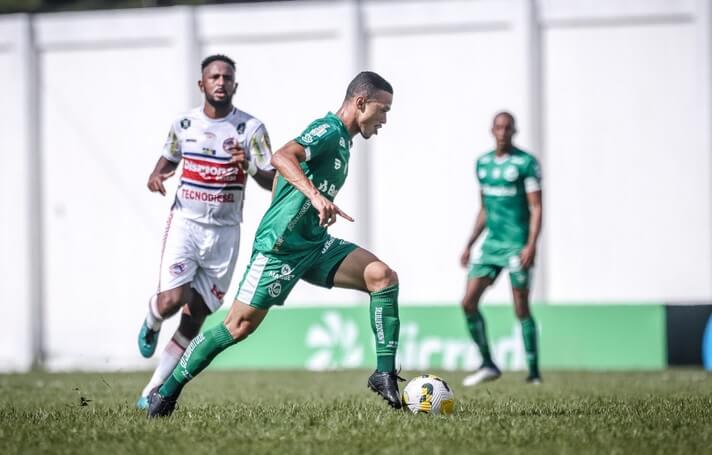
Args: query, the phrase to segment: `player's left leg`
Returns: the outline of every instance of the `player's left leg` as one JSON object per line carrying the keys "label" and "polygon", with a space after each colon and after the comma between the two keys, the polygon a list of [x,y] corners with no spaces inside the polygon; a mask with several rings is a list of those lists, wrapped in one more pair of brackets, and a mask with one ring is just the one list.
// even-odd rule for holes
{"label": "player's left leg", "polygon": [[199,293],[193,291],[190,302],[183,306],[180,323],[173,336],[159,357],[157,365],[152,376],[147,384],[144,388],[136,404],[138,409],[146,409],[148,406],[148,398],[151,391],[155,388],[163,384],[173,371],[191,341],[199,332],[201,327],[207,316],[211,314],[211,310],[205,303]]}
{"label": "player's left leg", "polygon": [[370,293],[370,307],[369,311],[372,330],[375,338],[377,362],[376,371],[368,378],[368,387],[380,395],[393,407],[397,409],[402,406],[397,384],[398,378],[395,365],[395,358],[398,345],[400,323],[399,319],[398,300],[399,283],[396,272],[370,252],[362,248],[356,248],[348,254],[338,266],[334,274],[333,285],[339,287],[359,290]]}
{"label": "player's left leg", "polygon": [[254,252],[241,282],[237,296],[224,322],[202,332],[192,340],[173,372],[162,386],[152,392],[149,398],[148,417],[169,416],[173,411],[177,400],[184,386],[194,377],[204,370],[219,353],[243,340],[256,330],[266,316],[271,305],[282,305],[289,294],[310,262],[309,253],[306,258],[299,255],[287,257],[281,256],[265,255],[259,252]]}
{"label": "player's left leg", "polygon": [[538,343],[537,338],[536,323],[531,314],[529,302],[529,286],[531,270],[524,270],[514,271],[510,270],[510,276],[512,284],[512,290],[516,316],[520,322],[525,350],[529,374],[526,381],[533,384],[541,384],[541,377],[538,362]]}
{"label": "player's left leg", "polygon": [[257,308],[235,300],[224,322],[199,334],[191,342],[171,375],[163,385],[151,392],[149,399],[148,417],[163,417],[172,414],[179,396],[186,384],[205,369],[219,353],[245,339],[256,330],[267,315],[268,309]]}

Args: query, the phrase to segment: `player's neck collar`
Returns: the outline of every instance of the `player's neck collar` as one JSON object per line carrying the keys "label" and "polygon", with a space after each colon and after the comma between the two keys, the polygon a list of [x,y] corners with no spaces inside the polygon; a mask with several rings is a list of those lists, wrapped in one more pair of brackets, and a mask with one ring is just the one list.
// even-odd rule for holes
{"label": "player's neck collar", "polygon": [[233,115],[237,112],[237,108],[233,106],[231,110],[226,115],[222,117],[212,118],[207,115],[204,110],[206,105],[202,105],[198,110],[199,114],[200,115],[206,120],[210,122],[219,122],[223,121]]}

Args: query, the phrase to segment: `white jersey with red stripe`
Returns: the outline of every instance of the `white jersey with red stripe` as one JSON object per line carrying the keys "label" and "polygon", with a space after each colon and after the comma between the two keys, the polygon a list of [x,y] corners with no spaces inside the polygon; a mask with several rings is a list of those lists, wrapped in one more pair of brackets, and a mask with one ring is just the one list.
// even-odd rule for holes
{"label": "white jersey with red stripe", "polygon": [[228,164],[231,156],[227,150],[230,145],[237,141],[246,152],[248,161],[253,161],[260,170],[273,170],[270,162],[272,153],[268,134],[263,123],[249,114],[234,108],[225,118],[211,119],[204,114],[202,106],[178,117],[172,125],[161,155],[168,160],[177,163],[183,160],[183,166],[180,183],[176,192],[173,210],[179,212],[182,217],[206,224],[221,226],[238,225],[242,220],[242,212],[246,174],[240,167]]}

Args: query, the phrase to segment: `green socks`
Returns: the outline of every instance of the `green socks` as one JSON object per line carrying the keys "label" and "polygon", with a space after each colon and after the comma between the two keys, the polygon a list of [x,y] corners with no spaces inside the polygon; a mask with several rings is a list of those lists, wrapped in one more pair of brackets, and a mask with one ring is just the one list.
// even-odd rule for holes
{"label": "green socks", "polygon": [[526,354],[526,358],[530,376],[535,377],[539,377],[537,340],[536,325],[533,318],[529,316],[529,318],[521,320],[522,335]]}
{"label": "green socks", "polygon": [[482,366],[489,367],[494,366],[491,356],[489,346],[487,339],[485,322],[480,312],[476,311],[471,314],[465,314],[469,332],[472,338],[479,348],[482,358]]}
{"label": "green socks", "polygon": [[165,397],[178,395],[186,383],[208,366],[215,356],[236,342],[223,323],[219,325],[199,334],[191,341],[172,374],[160,388],[159,393]]}
{"label": "green socks", "polygon": [[370,315],[371,327],[374,334],[376,343],[377,371],[382,372],[388,372],[395,371],[395,358],[398,345],[400,321],[399,320],[397,299],[398,297],[399,286],[397,284],[371,293],[370,307],[369,311]]}

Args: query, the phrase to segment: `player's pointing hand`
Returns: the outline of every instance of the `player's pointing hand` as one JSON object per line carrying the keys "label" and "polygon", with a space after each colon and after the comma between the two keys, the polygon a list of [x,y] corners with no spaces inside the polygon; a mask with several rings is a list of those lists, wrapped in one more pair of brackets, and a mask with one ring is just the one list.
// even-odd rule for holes
{"label": "player's pointing hand", "polygon": [[174,175],[176,171],[172,171],[163,173],[152,173],[150,177],[147,185],[148,189],[152,192],[158,192],[165,197],[166,191],[163,182]]}
{"label": "player's pointing hand", "polygon": [[317,211],[319,215],[319,222],[321,226],[328,227],[335,223],[337,219],[337,215],[353,223],[354,219],[343,211],[331,201],[319,193],[311,199],[312,205]]}

